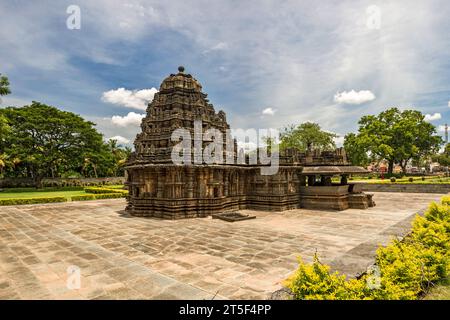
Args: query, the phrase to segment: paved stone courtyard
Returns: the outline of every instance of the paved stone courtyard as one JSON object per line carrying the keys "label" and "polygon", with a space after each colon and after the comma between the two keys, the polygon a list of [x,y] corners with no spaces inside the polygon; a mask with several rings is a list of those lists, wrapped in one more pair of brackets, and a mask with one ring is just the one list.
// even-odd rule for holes
{"label": "paved stone courtyard", "polygon": [[[187,219],[174,221],[132,217],[124,214],[124,199],[36,205],[0,207],[0,299],[224,299],[264,299],[280,287],[280,281],[287,277],[297,266],[296,258],[300,255],[309,262],[316,250],[323,262],[332,264],[333,268],[354,276],[372,262],[373,252],[377,245],[386,243],[392,236],[405,233],[415,213],[441,197],[435,194],[375,193],[376,207],[365,210],[351,209],[340,212],[297,209],[280,213],[242,211],[257,215],[256,219],[232,223],[210,218]],[[81,272],[81,289],[67,289],[68,271],[69,266],[78,266]]]}

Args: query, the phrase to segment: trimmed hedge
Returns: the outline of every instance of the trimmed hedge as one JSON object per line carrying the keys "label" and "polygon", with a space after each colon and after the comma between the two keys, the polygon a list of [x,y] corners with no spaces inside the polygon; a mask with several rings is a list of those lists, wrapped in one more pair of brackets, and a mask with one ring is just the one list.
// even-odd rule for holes
{"label": "trimmed hedge", "polygon": [[74,196],[71,197],[71,201],[79,201],[94,200],[96,199],[94,194],[88,194],[84,195]]}
{"label": "trimmed hedge", "polygon": [[126,190],[119,189],[113,188],[109,188],[91,187],[87,187],[83,189],[86,193],[99,194],[109,194],[116,193],[124,195],[128,195],[128,191]]}
{"label": "trimmed hedge", "polygon": [[376,256],[376,269],[380,274],[367,273],[358,279],[347,280],[345,275],[341,275],[337,272],[330,274],[330,267],[320,263],[316,255],[312,264],[306,264],[299,260],[300,264],[295,273],[285,281],[284,285],[292,291],[295,299],[331,299],[335,300],[374,299],[378,300],[417,299],[435,284],[449,276],[450,268],[450,214],[449,197],[443,197],[441,206],[433,202],[423,217],[417,215],[413,222],[411,233],[401,241],[394,240],[388,246],[378,248]]}
{"label": "trimmed hedge", "polygon": [[38,198],[20,198],[14,199],[16,198],[8,199],[9,198],[4,199],[0,199],[0,206],[13,205],[35,204],[49,203],[66,202],[68,198],[62,197],[40,197]]}
{"label": "trimmed hedge", "polygon": [[71,201],[81,201],[94,200],[107,199],[122,198],[126,196],[125,194],[121,193],[104,193],[100,194],[89,194],[77,196],[73,196],[71,199],[73,200]]}
{"label": "trimmed hedge", "polygon": [[122,193],[109,193],[105,194],[96,194],[95,197],[97,199],[109,199],[118,198],[122,198],[126,197],[126,194]]}

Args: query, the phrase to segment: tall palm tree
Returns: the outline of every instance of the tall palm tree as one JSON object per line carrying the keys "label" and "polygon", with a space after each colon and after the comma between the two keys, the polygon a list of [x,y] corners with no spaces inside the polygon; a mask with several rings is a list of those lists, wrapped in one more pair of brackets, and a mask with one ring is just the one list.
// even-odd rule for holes
{"label": "tall palm tree", "polygon": [[[11,92],[9,88],[10,83],[9,82],[8,78],[6,76],[2,76],[0,72],[0,96],[2,96],[10,94]],[[1,103],[1,99],[0,101]]]}

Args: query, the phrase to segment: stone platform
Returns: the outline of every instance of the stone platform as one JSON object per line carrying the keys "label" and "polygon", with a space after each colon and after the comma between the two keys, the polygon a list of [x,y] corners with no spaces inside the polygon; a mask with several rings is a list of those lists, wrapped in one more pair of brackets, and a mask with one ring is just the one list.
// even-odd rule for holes
{"label": "stone platform", "polygon": [[[378,206],[366,210],[350,209],[343,211],[322,211],[298,209],[281,212],[241,211],[246,214],[256,215],[256,219],[230,223],[209,217],[179,220],[134,217],[124,214],[125,201],[121,199],[53,204],[0,207],[0,299],[221,299],[225,298],[246,299],[264,299],[280,287],[280,282],[296,269],[299,254],[309,263],[316,250],[324,263],[329,263],[335,269],[354,276],[371,263],[374,251],[378,244],[385,244],[391,237],[404,234],[416,212],[442,196],[433,194],[374,193],[374,199]],[[81,272],[81,289],[72,290],[67,288],[67,267],[77,265]]]}

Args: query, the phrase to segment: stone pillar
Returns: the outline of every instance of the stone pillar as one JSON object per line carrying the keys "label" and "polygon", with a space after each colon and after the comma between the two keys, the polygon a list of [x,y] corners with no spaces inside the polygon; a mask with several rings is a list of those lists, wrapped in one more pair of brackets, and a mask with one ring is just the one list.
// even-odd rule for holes
{"label": "stone pillar", "polygon": [[308,176],[308,186],[313,186],[315,182],[315,176]]}
{"label": "stone pillar", "polygon": [[228,170],[224,170],[224,177],[223,175],[224,183],[224,196],[228,196],[229,192],[229,174]]}
{"label": "stone pillar", "polygon": [[[219,176],[218,182],[220,182],[220,184],[218,186],[218,191],[219,197],[221,197],[225,194],[224,193],[223,187],[224,189],[223,182],[223,172],[221,169],[218,174]],[[216,170],[218,170],[217,168]]]}
{"label": "stone pillar", "polygon": [[164,181],[165,177],[164,170],[163,168],[158,168],[157,171],[158,178],[157,187],[157,198],[163,198],[164,196]]}
{"label": "stone pillar", "polygon": [[193,198],[193,187],[194,189],[193,180],[193,173],[194,175],[193,168],[189,166],[188,166],[186,170],[187,182],[186,197],[190,199]]}
{"label": "stone pillar", "polygon": [[341,185],[347,185],[348,183],[347,179],[347,175],[343,174],[345,175],[342,175],[341,180]]}

